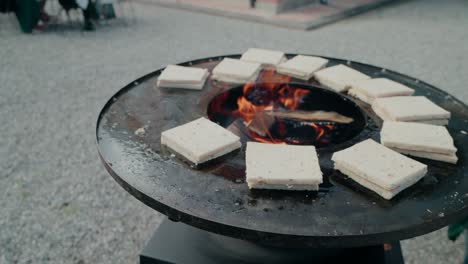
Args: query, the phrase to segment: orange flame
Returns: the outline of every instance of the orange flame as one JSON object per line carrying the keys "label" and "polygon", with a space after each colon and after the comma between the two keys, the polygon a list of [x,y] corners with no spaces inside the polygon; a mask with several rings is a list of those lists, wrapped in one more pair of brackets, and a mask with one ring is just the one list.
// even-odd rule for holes
{"label": "orange flame", "polygon": [[280,95],[279,99],[280,101],[285,107],[286,108],[290,110],[294,110],[298,109],[298,108],[302,102],[302,98],[311,92],[309,91],[311,90],[301,89],[293,89],[288,85],[290,84],[286,84],[278,90],[279,95]]}
{"label": "orange flame", "polygon": [[330,139],[331,132],[338,127],[328,123],[319,123],[308,120],[304,120],[293,118],[281,117],[274,111],[292,111],[299,110],[304,112],[304,99],[314,91],[290,84],[291,77],[276,73],[274,69],[267,69],[262,71],[256,81],[245,84],[241,90],[234,89],[218,95],[216,100],[211,101],[209,108],[210,119],[225,118],[238,118],[242,119],[246,127],[246,131],[252,139],[263,143],[286,144],[313,144],[319,146],[327,143]]}
{"label": "orange flame", "polygon": [[[237,100],[238,109],[235,114],[243,120],[249,126],[256,117],[260,127],[260,129],[266,134],[262,136],[250,128],[249,133],[255,140],[265,143],[284,144],[288,143],[295,144],[302,144],[301,140],[291,137],[286,140],[273,137],[270,130],[271,123],[269,124],[265,115],[258,115],[265,111],[271,111],[275,109],[296,110],[300,107],[303,102],[303,98],[308,95],[311,91],[307,89],[293,87],[289,85],[291,77],[278,74],[273,70],[264,70],[255,83],[253,82],[245,84],[243,88],[243,94]],[[334,125],[319,125],[312,122],[301,122],[302,125],[311,126],[315,132],[315,140],[322,138],[327,132],[334,129]],[[280,120],[275,120],[276,133],[284,138],[288,136],[286,124]]]}

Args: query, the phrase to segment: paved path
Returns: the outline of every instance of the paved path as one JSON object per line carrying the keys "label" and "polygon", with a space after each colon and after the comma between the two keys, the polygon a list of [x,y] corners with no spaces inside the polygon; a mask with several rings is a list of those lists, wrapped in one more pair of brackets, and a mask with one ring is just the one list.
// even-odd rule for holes
{"label": "paved path", "polygon": [[[76,29],[31,35],[21,35],[7,16],[0,14],[0,181],[0,263],[135,263],[140,250],[160,221],[161,216],[143,205],[120,188],[104,171],[97,156],[94,138],[95,121],[99,110],[107,99],[120,88],[135,78],[167,64],[218,54],[242,52],[249,47],[273,48],[291,52],[313,53],[346,58],[378,65],[414,76],[442,88],[468,102],[468,30],[468,1],[451,1],[427,0],[405,2],[384,8],[310,32],[299,31],[147,5],[136,4],[137,22],[128,26],[117,23],[101,26],[96,33],[82,33]],[[449,242],[443,230],[402,243],[407,263],[460,263],[463,253],[463,241]]]}

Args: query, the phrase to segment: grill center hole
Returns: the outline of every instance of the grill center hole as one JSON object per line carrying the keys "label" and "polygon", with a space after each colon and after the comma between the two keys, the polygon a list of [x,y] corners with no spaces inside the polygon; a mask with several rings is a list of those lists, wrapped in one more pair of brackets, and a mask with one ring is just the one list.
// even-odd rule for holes
{"label": "grill center hole", "polygon": [[218,95],[211,100],[208,106],[208,117],[213,121],[225,127],[237,130],[243,138],[266,143],[283,144],[314,145],[319,148],[344,142],[352,138],[361,132],[365,125],[365,116],[355,103],[343,96],[334,92],[313,86],[293,83],[275,83],[264,82],[260,83],[249,83],[229,90]]}

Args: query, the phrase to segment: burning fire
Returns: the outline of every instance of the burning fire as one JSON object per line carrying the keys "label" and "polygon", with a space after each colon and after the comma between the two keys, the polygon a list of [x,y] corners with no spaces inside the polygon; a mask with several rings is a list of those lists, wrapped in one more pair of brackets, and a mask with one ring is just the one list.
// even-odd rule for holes
{"label": "burning fire", "polygon": [[303,98],[309,94],[311,90],[289,86],[290,77],[282,75],[275,74],[274,70],[266,70],[260,76],[256,83],[248,83],[244,85],[242,94],[237,100],[238,109],[234,113],[237,117],[242,118],[249,129],[248,131],[251,137],[259,142],[279,144],[296,144],[313,143],[322,139],[327,132],[334,129],[334,125],[328,124],[323,125],[308,121],[296,121],[295,126],[307,126],[313,128],[314,135],[309,135],[309,143],[292,135],[288,135],[288,130],[288,126],[283,118],[276,118],[271,113],[274,111],[297,111],[303,102]]}
{"label": "burning fire", "polygon": [[[208,112],[210,119],[220,122],[231,122],[236,119],[242,120],[249,137],[259,142],[279,144],[302,144],[320,146],[325,145],[332,141],[340,130],[341,124],[348,124],[354,120],[334,112],[315,110],[317,111],[308,110],[304,106],[309,103],[303,101],[315,91],[300,86],[290,85],[291,77],[275,73],[275,70],[264,70],[255,82],[245,84],[242,88],[229,90],[219,95],[210,103]],[[319,105],[312,109],[320,109]]]}

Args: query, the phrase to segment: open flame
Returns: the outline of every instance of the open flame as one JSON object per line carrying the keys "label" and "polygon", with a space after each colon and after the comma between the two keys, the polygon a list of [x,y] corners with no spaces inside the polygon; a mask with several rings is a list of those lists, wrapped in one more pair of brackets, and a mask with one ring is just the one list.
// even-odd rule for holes
{"label": "open flame", "polygon": [[[311,92],[307,89],[295,88],[286,83],[281,84],[275,83],[259,84],[249,83],[244,86],[243,95],[237,99],[238,110],[237,115],[244,120],[244,122],[249,129],[248,131],[251,137],[259,142],[279,144],[302,144],[307,143],[300,139],[288,134],[288,126],[285,119],[281,118],[276,118],[269,112],[278,111],[293,111],[297,110],[303,101],[303,98]],[[333,125],[319,125],[313,122],[307,121],[297,121],[291,126],[308,126],[313,128],[314,134],[310,135],[312,141],[316,141],[323,137],[327,130],[333,129]]]}
{"label": "open flame", "polygon": [[[247,126],[249,135],[254,139],[260,142],[266,143],[283,144],[311,144],[321,140],[326,133],[334,129],[334,125],[330,124],[322,124],[305,120],[299,120],[296,118],[289,118],[275,117],[274,113],[278,111],[285,112],[298,110],[303,102],[304,97],[310,94],[312,90],[296,87],[289,85],[290,77],[283,75],[275,74],[274,70],[267,70],[262,72],[257,82],[248,83],[244,85],[242,94],[237,100],[237,110],[234,114],[238,117],[243,119],[245,125]],[[294,135],[294,131],[287,130],[300,130],[309,134],[307,137]]]}
{"label": "open flame", "polygon": [[[359,126],[364,124],[358,108],[354,109],[352,103],[343,100],[340,96],[322,89],[315,90],[306,85],[290,83],[291,77],[279,74],[272,70],[263,70],[255,82],[248,83],[241,87],[230,89],[212,99],[208,107],[208,115],[210,119],[227,127],[233,123],[235,128],[246,134],[251,139],[264,143],[313,145],[320,147],[341,142],[358,132]],[[355,117],[361,118],[356,123]],[[349,114],[352,118],[342,114]]]}

